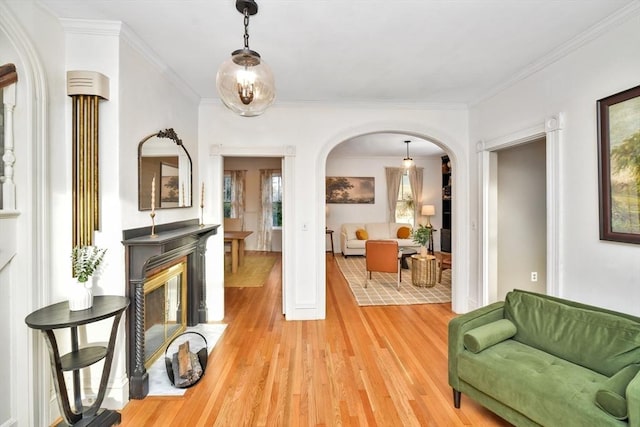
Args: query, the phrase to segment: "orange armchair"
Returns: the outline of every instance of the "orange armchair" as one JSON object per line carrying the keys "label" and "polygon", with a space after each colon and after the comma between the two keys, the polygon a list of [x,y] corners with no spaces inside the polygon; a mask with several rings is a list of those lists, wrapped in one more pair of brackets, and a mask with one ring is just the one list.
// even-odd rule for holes
{"label": "orange armchair", "polygon": [[[398,255],[398,242],[390,240],[367,240],[365,244],[366,271],[369,280],[373,271],[378,272],[397,273],[397,287],[400,288],[401,276],[400,259]],[[365,289],[367,286],[367,281],[365,281]]]}

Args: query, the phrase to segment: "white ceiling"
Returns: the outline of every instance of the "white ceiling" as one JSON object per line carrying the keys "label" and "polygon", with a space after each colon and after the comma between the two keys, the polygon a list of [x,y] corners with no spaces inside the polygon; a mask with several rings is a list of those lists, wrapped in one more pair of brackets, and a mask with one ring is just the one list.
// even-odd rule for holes
{"label": "white ceiling", "polygon": [[[250,45],[272,67],[276,80],[277,102],[390,103],[396,105],[469,105],[489,96],[509,82],[542,64],[550,62],[556,53],[592,27],[616,14],[637,0],[257,0],[260,11],[249,20]],[[39,0],[40,4],[60,18],[90,19],[122,21],[164,64],[201,98],[216,98],[215,75],[220,64],[243,45],[243,17],[235,8],[235,0]],[[405,137],[399,136],[399,146]]]}

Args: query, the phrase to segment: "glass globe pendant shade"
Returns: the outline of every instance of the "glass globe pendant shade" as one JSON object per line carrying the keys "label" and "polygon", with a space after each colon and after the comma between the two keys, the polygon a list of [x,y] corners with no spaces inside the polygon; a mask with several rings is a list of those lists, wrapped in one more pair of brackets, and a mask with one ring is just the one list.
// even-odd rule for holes
{"label": "glass globe pendant shade", "polygon": [[407,169],[412,168],[415,164],[412,158],[411,157],[407,157],[405,158],[404,158],[402,163],[404,168]]}
{"label": "glass globe pendant shade", "polygon": [[263,61],[258,53],[247,48],[233,51],[230,58],[221,65],[217,73],[216,84],[218,93],[225,106],[239,115],[248,117],[262,114],[275,101],[275,84],[273,74],[269,66]]}

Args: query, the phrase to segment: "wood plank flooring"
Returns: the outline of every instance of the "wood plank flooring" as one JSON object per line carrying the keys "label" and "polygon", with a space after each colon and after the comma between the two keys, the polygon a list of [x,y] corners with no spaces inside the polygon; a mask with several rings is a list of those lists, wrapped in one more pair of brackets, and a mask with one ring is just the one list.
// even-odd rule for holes
{"label": "wood plank flooring", "polygon": [[130,401],[122,411],[122,426],[444,426],[509,426],[507,423],[464,396],[461,409],[453,409],[451,391],[447,381],[447,322],[454,316],[448,304],[397,306],[358,307],[332,256],[327,255],[327,319],[318,321],[286,321],[281,313],[281,260],[277,262],[265,286],[258,288],[225,288],[226,330],[211,354],[204,378],[183,397],[152,397]]}

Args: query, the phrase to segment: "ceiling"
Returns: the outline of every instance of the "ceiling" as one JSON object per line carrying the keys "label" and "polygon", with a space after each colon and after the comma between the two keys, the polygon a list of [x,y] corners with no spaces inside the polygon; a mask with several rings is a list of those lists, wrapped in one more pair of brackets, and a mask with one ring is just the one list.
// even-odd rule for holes
{"label": "ceiling", "polygon": [[[250,47],[258,52],[274,71],[277,93],[276,102],[307,102],[466,106],[488,97],[510,82],[551,61],[555,54],[590,28],[618,13],[637,0],[286,0],[257,0],[260,11],[249,20]],[[243,45],[243,17],[235,8],[235,0],[38,0],[40,4],[60,18],[111,20],[120,21],[146,45],[164,65],[201,99],[216,98],[215,74],[220,64]]]}

